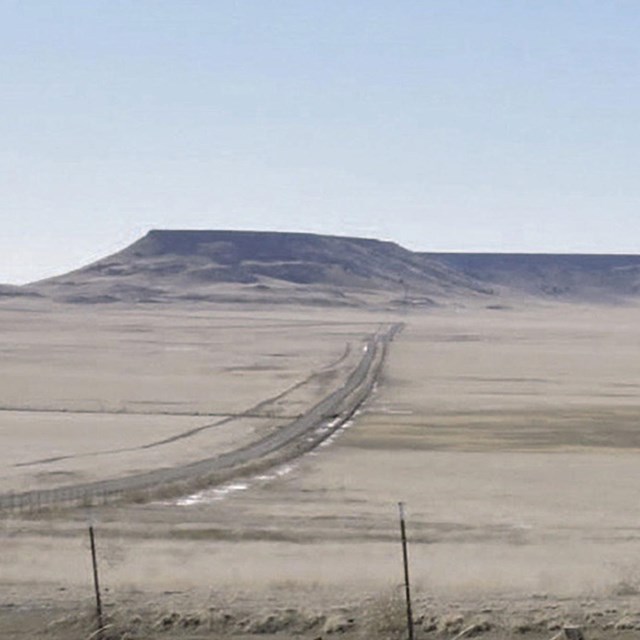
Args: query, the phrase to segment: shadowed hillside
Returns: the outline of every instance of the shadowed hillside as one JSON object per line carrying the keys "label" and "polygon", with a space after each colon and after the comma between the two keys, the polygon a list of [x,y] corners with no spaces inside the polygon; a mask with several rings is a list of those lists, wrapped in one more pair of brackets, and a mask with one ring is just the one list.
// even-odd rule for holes
{"label": "shadowed hillside", "polygon": [[640,256],[626,255],[534,254],[466,254],[424,253],[425,258],[435,260],[488,285],[505,287],[511,290],[538,296],[599,301],[614,300],[626,297],[637,297],[640,293]]}
{"label": "shadowed hillside", "polygon": [[473,299],[481,303],[494,304],[517,297],[606,302],[616,302],[639,296],[640,288],[640,256],[513,254],[417,253],[390,242],[368,239],[293,233],[236,231],[154,230],[133,244],[119,252],[73,272],[24,287],[2,287],[0,293],[4,297],[28,293],[45,295],[63,302],[80,303],[193,301],[226,302],[256,302],[359,306],[374,304],[412,306],[442,304]]}

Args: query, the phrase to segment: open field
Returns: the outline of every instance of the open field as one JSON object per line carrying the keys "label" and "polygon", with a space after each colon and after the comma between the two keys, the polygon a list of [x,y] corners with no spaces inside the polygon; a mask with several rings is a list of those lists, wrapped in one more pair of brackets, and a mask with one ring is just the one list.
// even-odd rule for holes
{"label": "open field", "polygon": [[0,427],[1,493],[67,486],[147,472],[155,469],[189,464],[248,445],[295,419],[341,385],[360,360],[365,338],[378,328],[373,321],[352,325],[340,321],[319,323],[312,313],[292,322],[292,318],[253,314],[238,319],[237,314],[218,311],[214,317],[201,313],[63,310],[45,310],[38,306],[25,310],[5,309],[0,321],[7,340],[0,368]]}
{"label": "open field", "polygon": [[[262,399],[272,398],[316,371],[344,358],[346,347],[376,327],[375,319],[365,315],[346,322],[324,311],[267,312],[249,308],[243,310],[212,308],[207,310],[185,307],[139,306],[131,309],[109,306],[49,306],[45,303],[5,302],[0,308],[0,329],[2,336],[0,367],[0,409],[75,411],[129,413],[209,414],[222,415],[244,412]],[[301,398],[287,397],[287,411],[300,411],[307,404],[306,389]],[[281,415],[282,407],[269,406],[271,413]]]}
{"label": "open field", "polygon": [[[54,512],[40,518],[26,514],[3,520],[0,578],[5,606],[0,611],[6,630],[32,627],[31,635],[5,637],[34,637],[47,619],[75,608],[88,612],[91,600],[86,535],[87,521],[96,522],[103,582],[110,611],[134,611],[156,622],[167,612],[209,611],[198,629],[170,625],[159,637],[209,637],[225,630],[210,617],[225,610],[232,619],[226,632],[251,634],[268,614],[277,620],[264,632],[279,637],[326,634],[327,616],[356,617],[346,633],[371,635],[365,623],[379,596],[396,590],[401,578],[396,501],[407,502],[412,574],[423,623],[418,633],[448,632],[483,615],[487,637],[507,637],[528,625],[530,638],[550,638],[559,624],[572,621],[588,626],[590,637],[631,637],[640,620],[640,511],[637,506],[638,462],[640,309],[636,308],[558,305],[496,310],[475,308],[444,309],[402,315],[405,328],[391,345],[377,391],[349,426],[328,443],[286,466],[179,500]],[[243,442],[278,417],[297,415],[336,386],[356,361],[363,337],[394,317],[351,311],[228,311],[141,312],[112,309],[99,319],[86,310],[0,310],[8,359],[0,364],[2,381],[11,381],[14,369],[44,395],[19,392],[20,384],[9,382],[0,415],[1,437],[14,447],[12,455],[3,447],[3,483],[13,482],[10,462],[34,460],[57,445],[75,457],[59,462],[80,473],[125,473],[144,462],[135,449],[154,439],[164,440],[209,420],[253,412],[226,424],[227,432],[199,432],[188,455],[176,441],[149,465]],[[168,346],[181,356],[179,369],[194,385],[171,384],[181,376],[170,367],[165,379],[161,366]],[[74,383],[51,387],[37,357],[39,345],[56,374]],[[43,637],[87,637],[69,622],[51,629]],[[102,432],[95,449],[134,449],[95,457],[84,428]],[[102,343],[102,367],[92,368],[89,345]],[[287,606],[302,616],[296,623],[276,622]],[[43,448],[29,449],[15,432],[31,433]],[[187,354],[176,346],[208,339],[210,343]],[[146,326],[144,342],[135,343],[130,326]],[[104,397],[101,413],[72,413],[97,410],[88,399]],[[40,482],[36,466],[20,482]],[[46,439],[52,427],[68,437]],[[43,327],[58,326],[47,341]],[[308,377],[324,370],[335,371],[331,376]],[[136,637],[156,637],[141,627]],[[232,375],[242,361],[242,375]]]}

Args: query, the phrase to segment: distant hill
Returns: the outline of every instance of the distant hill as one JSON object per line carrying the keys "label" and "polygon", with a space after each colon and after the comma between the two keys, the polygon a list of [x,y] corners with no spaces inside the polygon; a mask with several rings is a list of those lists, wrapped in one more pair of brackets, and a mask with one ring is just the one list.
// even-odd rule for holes
{"label": "distant hill", "polygon": [[430,253],[412,252],[392,242],[367,239],[295,233],[234,231],[154,230],[120,252],[72,272],[19,288],[21,292],[45,295],[63,302],[81,303],[190,301],[298,303],[328,305],[430,305],[472,298],[490,304],[516,297],[531,296],[542,298],[615,302],[640,295],[640,256]]}
{"label": "distant hill", "polygon": [[424,258],[434,259],[456,271],[492,286],[499,286],[512,291],[540,297],[600,301],[615,301],[624,298],[640,296],[640,256],[634,255],[556,254],[537,254],[423,253]]}
{"label": "distant hill", "polygon": [[368,239],[327,236],[299,233],[227,231],[172,231],[154,230],[122,251],[73,272],[33,284],[32,289],[66,302],[106,302],[122,300],[144,302],[155,302],[164,300],[301,302],[311,304],[358,305],[377,300],[396,300],[400,303],[410,296],[415,304],[434,304],[432,297],[442,298],[454,295],[489,295],[491,291],[471,278],[427,257],[409,251],[394,243]]}

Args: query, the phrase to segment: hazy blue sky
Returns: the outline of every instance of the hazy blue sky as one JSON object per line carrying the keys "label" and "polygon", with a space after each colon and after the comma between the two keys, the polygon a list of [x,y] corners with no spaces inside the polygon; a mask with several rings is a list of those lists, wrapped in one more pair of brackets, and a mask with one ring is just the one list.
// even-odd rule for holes
{"label": "hazy blue sky", "polygon": [[0,0],[0,282],[21,282],[71,269],[122,247],[151,228],[221,228],[293,230],[381,237],[420,250],[639,252],[640,244],[640,3],[633,1],[519,0]]}

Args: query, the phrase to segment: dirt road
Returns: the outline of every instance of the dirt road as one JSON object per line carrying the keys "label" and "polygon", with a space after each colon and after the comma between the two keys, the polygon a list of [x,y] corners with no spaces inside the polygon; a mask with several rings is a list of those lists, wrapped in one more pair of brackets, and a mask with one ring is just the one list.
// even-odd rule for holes
{"label": "dirt road", "polygon": [[301,416],[266,436],[243,447],[189,464],[95,482],[42,490],[0,495],[0,511],[49,508],[55,506],[126,500],[142,501],[162,495],[183,493],[195,487],[213,485],[250,472],[263,470],[298,456],[312,449],[332,434],[349,419],[370,393],[380,372],[388,344],[402,327],[399,323],[383,326],[365,342],[362,358],[343,384]]}

